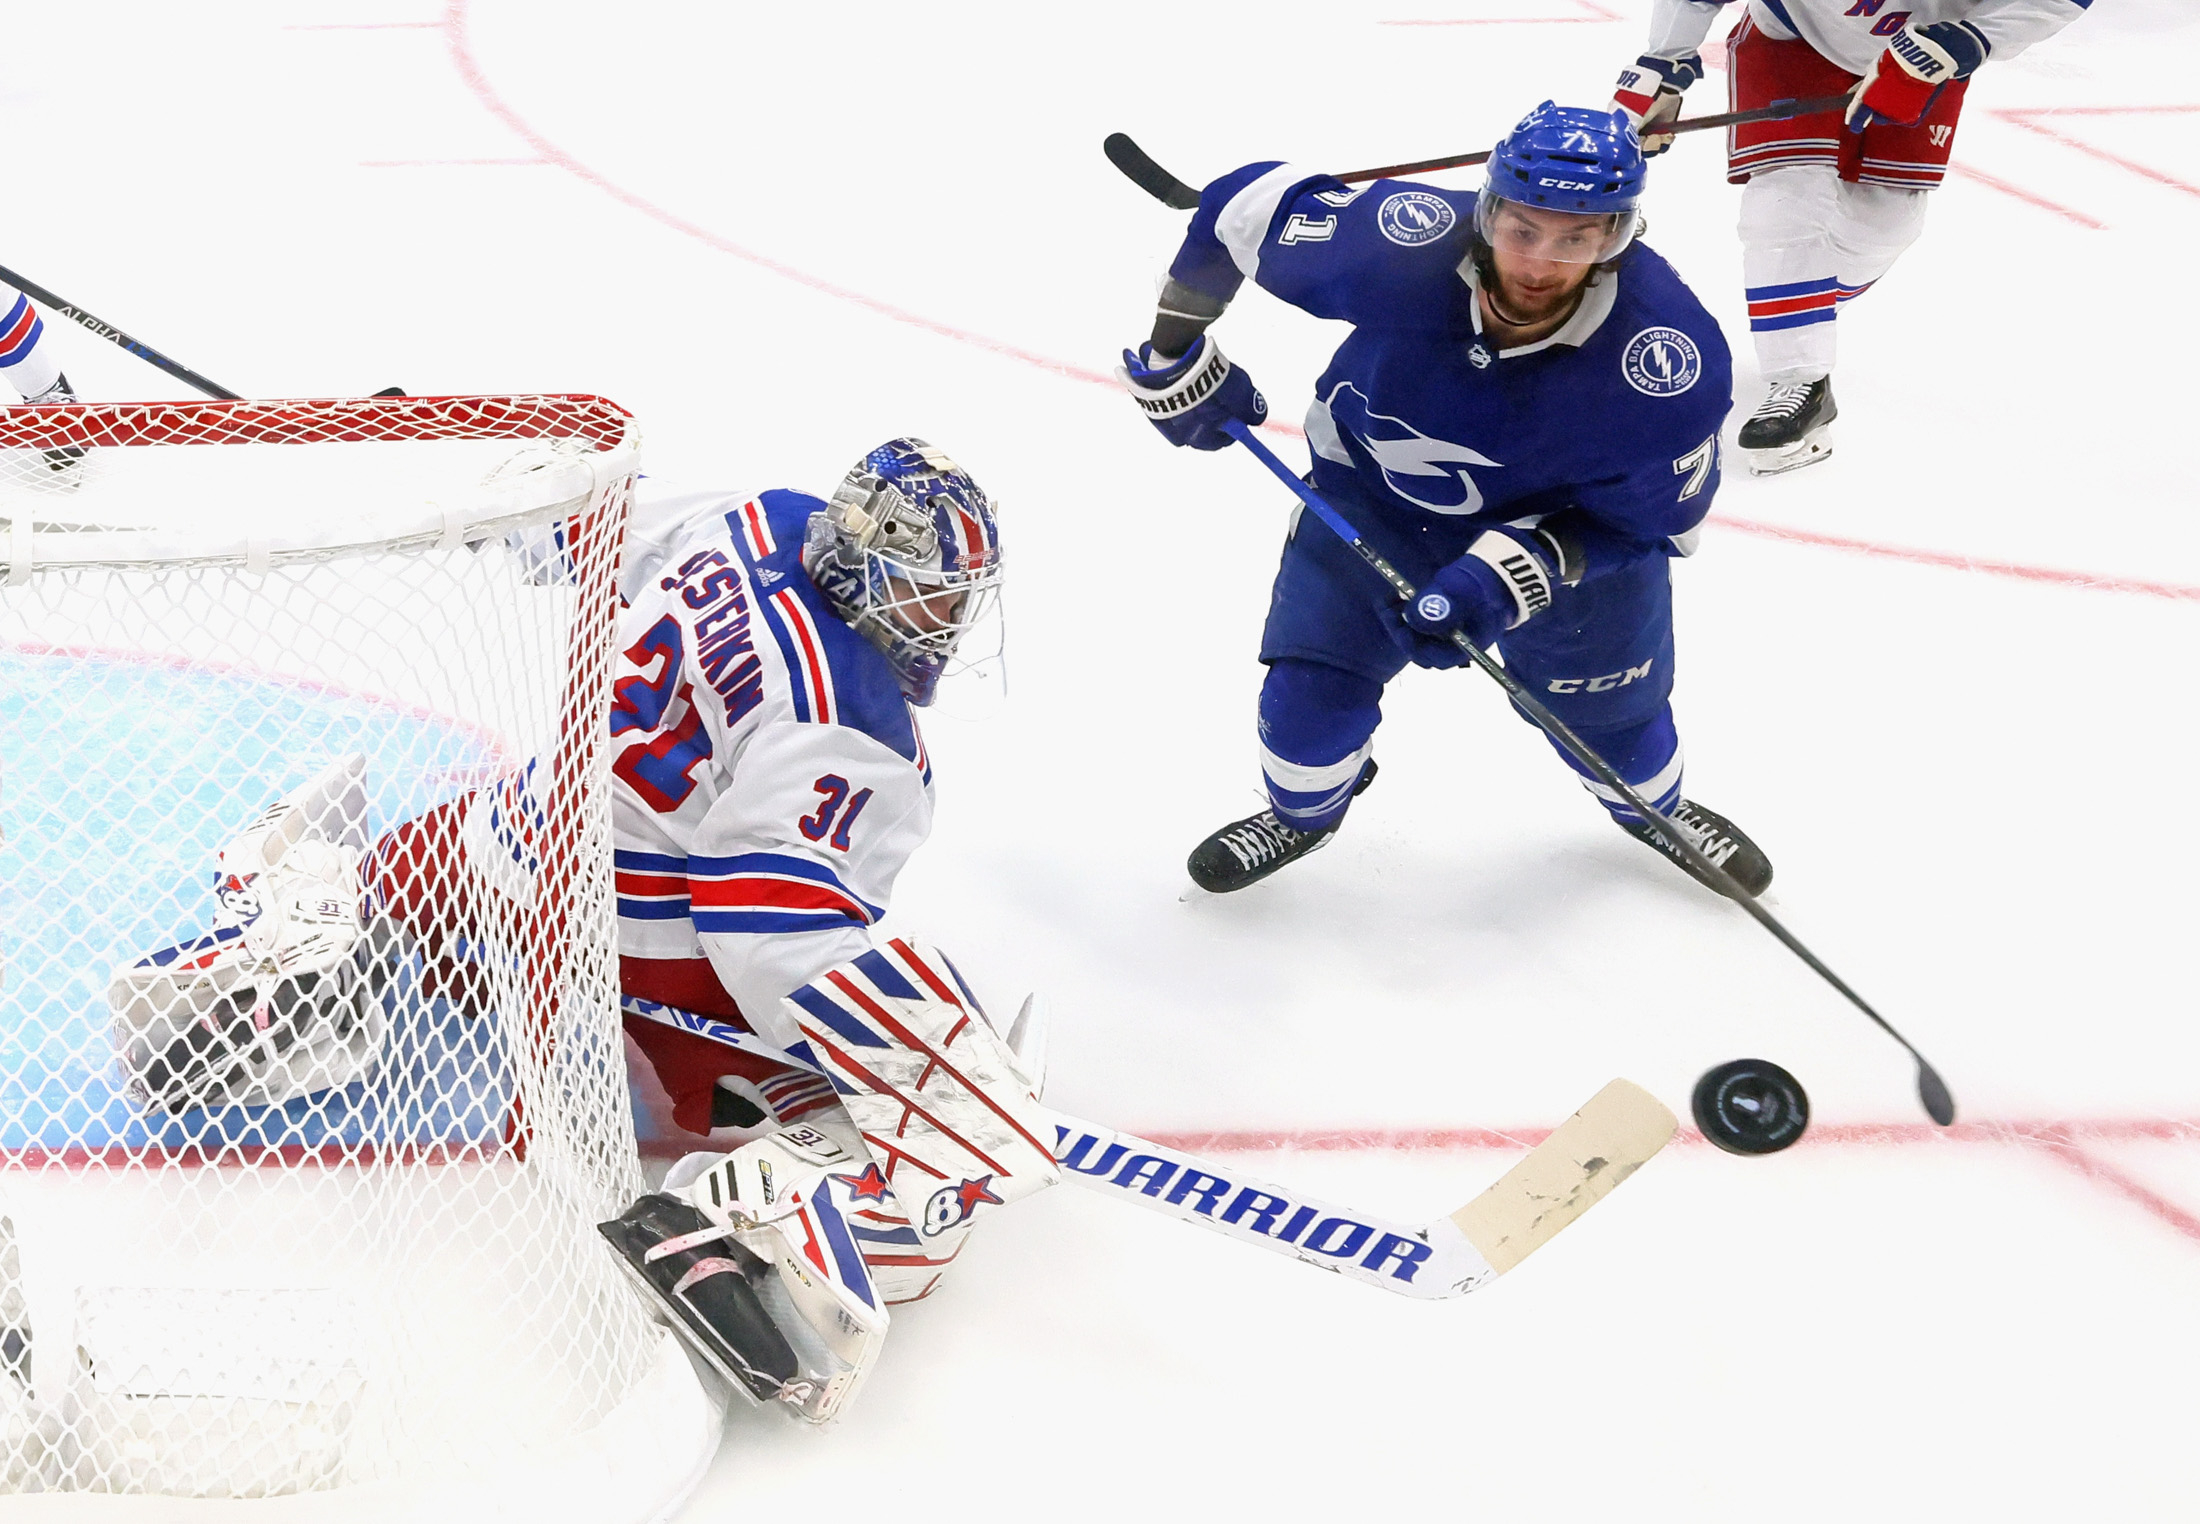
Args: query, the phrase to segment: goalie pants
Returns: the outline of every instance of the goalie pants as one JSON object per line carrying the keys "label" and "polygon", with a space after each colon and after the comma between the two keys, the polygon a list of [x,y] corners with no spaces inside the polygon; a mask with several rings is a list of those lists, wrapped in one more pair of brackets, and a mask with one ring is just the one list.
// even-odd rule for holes
{"label": "goalie pants", "polygon": [[[1285,543],[1259,656],[1268,667],[1259,705],[1259,752],[1268,795],[1278,818],[1302,830],[1326,830],[1341,821],[1371,750],[1385,687],[1407,662],[1387,630],[1398,621],[1398,600],[1386,582],[1320,522],[1302,514]],[[1658,808],[1669,809],[1680,797],[1683,757],[1670,707],[1674,657],[1668,558],[1658,554],[1580,586],[1560,589],[1550,608],[1496,642],[1506,668]],[[1484,526],[1454,520],[1397,527],[1362,494],[1332,493],[1365,540],[1417,585],[1459,555]],[[1583,774],[1583,782],[1618,819],[1635,818],[1611,790]],[[1460,782],[1473,787],[1471,762]]]}
{"label": "goalie pants", "polygon": [[[468,868],[463,826],[474,796],[468,795],[435,808],[383,835],[361,866],[370,905],[404,925],[423,954],[424,992],[479,1017],[492,1003],[487,946],[498,939],[482,934],[491,921],[511,926],[519,912]],[[714,1092],[721,1078],[739,1078],[753,1085],[782,1122],[795,1122],[834,1105],[829,1084],[815,1076],[653,1021],[630,1011],[622,1017],[628,1035],[649,1063],[670,1100],[674,1124],[698,1137],[709,1133]],[[702,1015],[753,1031],[707,960],[620,958],[620,994]]]}
{"label": "goalie pants", "polygon": [[[1840,110],[1729,128],[1729,180],[1744,185],[1739,226],[1752,339],[1762,374],[1773,383],[1811,380],[1830,373],[1835,362],[1835,320],[1840,307],[1879,280],[1922,231],[1928,190],[1942,182],[1968,82],[1959,80],[1939,91],[1922,121],[1911,128],[1877,124],[1859,134],[1846,130]],[[1735,110],[1755,109],[1779,100],[1831,95],[1851,90],[1858,78],[1821,56],[1804,40],[1767,37],[1746,15],[1730,36],[1730,101]]]}

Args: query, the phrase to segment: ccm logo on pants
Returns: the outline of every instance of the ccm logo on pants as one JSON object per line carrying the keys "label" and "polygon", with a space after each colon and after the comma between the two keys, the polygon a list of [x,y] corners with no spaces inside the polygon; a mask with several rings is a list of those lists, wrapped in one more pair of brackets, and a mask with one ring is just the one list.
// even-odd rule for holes
{"label": "ccm logo on pants", "polygon": [[1654,659],[1636,667],[1588,679],[1552,679],[1547,686],[1547,692],[1566,694],[1581,692],[1601,693],[1625,686],[1648,676],[1654,663]]}

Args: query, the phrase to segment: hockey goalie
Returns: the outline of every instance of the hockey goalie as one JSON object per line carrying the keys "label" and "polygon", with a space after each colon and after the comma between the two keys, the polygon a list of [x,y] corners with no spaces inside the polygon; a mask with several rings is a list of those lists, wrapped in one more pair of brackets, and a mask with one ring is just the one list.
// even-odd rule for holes
{"label": "hockey goalie", "polygon": [[[603,1232],[639,1284],[708,1360],[744,1390],[820,1423],[842,1411],[876,1356],[894,1305],[927,1296],[982,1216],[1056,1181],[1031,1017],[998,1032],[950,961],[937,950],[874,934],[902,865],[930,831],[933,780],[915,719],[997,597],[1002,569],[993,506],[965,470],[924,441],[902,438],[870,451],[827,500],[795,491],[696,495],[642,506],[630,528],[620,575],[619,673],[609,718],[622,1015],[688,1133],[740,1128],[740,1147],[692,1154]],[[521,1003],[509,970],[536,882],[545,817],[535,763],[373,836],[365,760],[348,755],[287,794],[221,851],[213,930],[116,970],[107,995],[130,1094],[150,1113],[283,1103],[371,1078],[390,1041],[398,978],[470,1021]],[[556,537],[524,549],[556,580]]]}

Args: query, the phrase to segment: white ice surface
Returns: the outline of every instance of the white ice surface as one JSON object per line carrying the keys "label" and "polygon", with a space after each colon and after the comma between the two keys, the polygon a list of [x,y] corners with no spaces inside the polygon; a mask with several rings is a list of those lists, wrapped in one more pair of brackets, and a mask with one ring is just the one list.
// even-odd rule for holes
{"label": "white ice surface", "polygon": [[[1118,178],[1097,145],[1122,128],[1189,180],[1265,156],[1347,168],[1484,145],[1539,98],[1598,102],[1643,35],[1639,4],[1477,0],[1454,6],[759,6],[497,1],[15,7],[0,92],[18,193],[2,260],[244,393],[600,391],[640,414],[653,472],[688,483],[827,486],[869,444],[912,431],[954,452],[1002,502],[1012,568],[1009,694],[950,696],[926,726],[941,783],[937,836],[903,879],[893,922],[945,944],[989,991],[1052,993],[1054,1101],[1136,1131],[1549,1126],[1616,1072],[1683,1108],[1695,1073],[1744,1052],[1781,1060],[1809,1083],[1823,1130],[1917,1120],[1903,1056],[1750,925],[1616,834],[1535,736],[1473,674],[1407,674],[1388,704],[1380,780],[1333,849],[1238,899],[1196,896],[1180,863],[1204,832],[1255,807],[1253,650],[1287,501],[1249,460],[1169,451],[1097,376],[1138,336],[1181,222]],[[794,1518],[883,1505],[911,1518],[1437,1517],[2162,1520],[2200,1513],[2197,1151],[2190,1141],[2114,1142],[2116,1121],[2200,1118],[2200,1030],[2190,985],[2194,600],[1885,559],[1715,527],[1676,579],[1689,792],[1742,821],[1778,862],[1777,911],[1938,1060],[1971,1120],[2069,1122],[2141,1197],[2015,1142],[1815,1142],[1768,1162],[1677,1148],[1507,1281],[1456,1306],[1395,1301],[1070,1190],[1004,1215],[934,1300],[906,1313],[856,1413],[826,1435],[746,1412],[683,1519]],[[2186,0],[2104,0],[2061,37],[1979,76],[1956,147],[1961,175],[1937,194],[1924,242],[1844,317],[1837,452],[1829,464],[1769,482],[1728,475],[1723,519],[2073,573],[2200,587],[2200,522],[2188,473],[2200,316],[2183,292],[2200,223],[2200,26]],[[1656,167],[1649,234],[1727,323],[1752,405],[1733,214],[1715,143],[1690,140]],[[1504,1153],[1357,1150],[1259,1160],[1262,1173],[1410,1217],[1446,1211],[1503,1169]],[[1251,294],[1220,330],[1284,419],[1297,417],[1334,332]],[[96,397],[182,395],[169,381],[66,324],[49,324],[81,389]],[[1996,111],[2109,105],[2176,111],[2035,119],[2098,153],[2057,142]]]}

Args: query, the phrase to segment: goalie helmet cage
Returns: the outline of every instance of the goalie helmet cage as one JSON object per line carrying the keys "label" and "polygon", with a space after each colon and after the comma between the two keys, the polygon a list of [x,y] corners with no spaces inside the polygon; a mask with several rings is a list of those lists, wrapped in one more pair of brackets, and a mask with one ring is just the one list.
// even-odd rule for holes
{"label": "goalie helmet cage", "polygon": [[[43,406],[0,412],[0,1320],[0,1511],[15,1519],[138,1517],[651,1519],[675,1507],[715,1449],[723,1403],[624,1284],[593,1229],[641,1191],[617,1006],[606,735],[620,545],[639,455],[628,414],[598,397],[508,396]],[[292,867],[307,861],[312,946],[276,936],[278,874],[217,884],[219,855],[282,798]],[[402,840],[407,920],[386,883],[391,841]]]}

